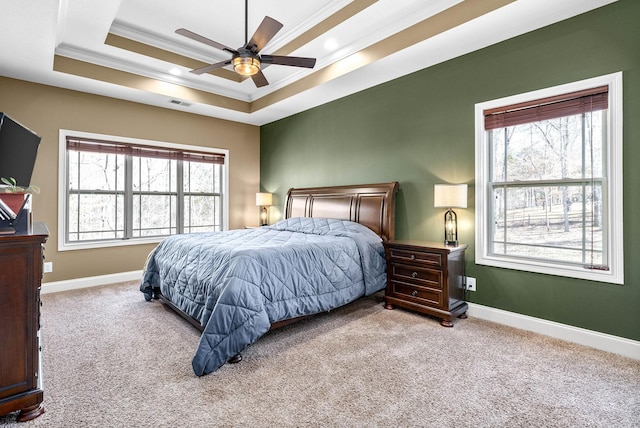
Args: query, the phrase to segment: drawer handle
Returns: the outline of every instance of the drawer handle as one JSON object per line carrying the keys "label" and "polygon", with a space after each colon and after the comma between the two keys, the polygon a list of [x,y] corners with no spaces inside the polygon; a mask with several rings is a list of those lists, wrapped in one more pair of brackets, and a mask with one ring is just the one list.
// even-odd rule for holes
{"label": "drawer handle", "polygon": [[413,277],[411,278],[416,278],[418,277],[418,273],[414,271],[415,272],[412,272],[411,276]]}
{"label": "drawer handle", "polygon": [[412,295],[413,297],[417,296],[418,293],[417,290],[413,290]]}
{"label": "drawer handle", "polygon": [[415,260],[416,258],[417,257],[413,254],[411,254],[410,257],[411,260]]}

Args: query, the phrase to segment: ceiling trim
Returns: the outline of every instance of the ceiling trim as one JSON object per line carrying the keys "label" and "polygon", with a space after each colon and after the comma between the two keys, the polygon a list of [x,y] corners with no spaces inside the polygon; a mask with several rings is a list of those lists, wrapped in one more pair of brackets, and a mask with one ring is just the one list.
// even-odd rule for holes
{"label": "ceiling trim", "polygon": [[250,103],[177,84],[172,83],[106,67],[56,54],[54,57],[53,70],[59,72],[78,76],[154,93],[164,95],[172,99],[177,98],[182,101],[201,103],[245,113],[250,113]]}
{"label": "ceiling trim", "polygon": [[[149,57],[164,61],[173,64],[183,66],[187,68],[194,69],[208,65],[209,63],[204,62],[144,43],[127,38],[110,32],[105,39],[105,44],[117,48],[125,50]],[[208,73],[216,76],[240,83],[245,79],[233,71],[223,68]]]}
{"label": "ceiling trim", "polygon": [[440,12],[410,27],[345,58],[313,73],[279,90],[266,95],[252,102],[251,113],[272,105],[287,98],[351,72],[397,52],[412,46],[488,13],[501,8],[517,0],[467,0]]}
{"label": "ceiling trim", "polygon": [[376,3],[379,0],[354,0],[354,1],[322,21],[282,47],[271,54],[275,55],[288,55],[337,26]]}

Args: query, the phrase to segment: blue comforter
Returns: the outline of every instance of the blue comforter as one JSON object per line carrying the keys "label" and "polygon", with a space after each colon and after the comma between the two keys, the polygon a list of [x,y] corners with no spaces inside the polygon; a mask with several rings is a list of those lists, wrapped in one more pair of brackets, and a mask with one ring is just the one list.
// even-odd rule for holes
{"label": "blue comforter", "polygon": [[271,323],[330,310],[384,288],[386,281],[386,267],[383,248],[380,237],[366,227],[350,221],[318,218],[291,218],[266,227],[220,232],[176,235],[164,239],[148,257],[140,289],[148,296],[157,289],[176,306],[203,325],[203,332],[191,365],[195,373],[200,376],[214,371],[268,331]]}

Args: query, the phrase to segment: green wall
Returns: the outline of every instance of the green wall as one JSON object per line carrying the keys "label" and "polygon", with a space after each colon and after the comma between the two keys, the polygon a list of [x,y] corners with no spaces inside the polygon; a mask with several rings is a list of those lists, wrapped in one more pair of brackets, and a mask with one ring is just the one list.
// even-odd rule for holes
{"label": "green wall", "polygon": [[[621,0],[614,4],[429,68],[262,127],[261,132],[261,187],[276,194],[274,203],[281,206],[287,189],[293,187],[399,181],[396,237],[402,239],[442,240],[443,210],[433,208],[433,183],[470,183],[469,209],[457,209],[460,222],[459,238],[470,245],[467,255],[467,274],[477,278],[477,292],[471,294],[470,301],[489,306],[640,341],[640,263],[636,262],[640,249],[640,194],[638,190],[640,153],[640,33],[637,22],[640,12],[640,0]],[[474,103],[611,73],[623,70],[624,100],[624,225],[625,284],[621,286],[475,265],[474,230]],[[274,209],[272,221],[277,219],[280,210]]]}

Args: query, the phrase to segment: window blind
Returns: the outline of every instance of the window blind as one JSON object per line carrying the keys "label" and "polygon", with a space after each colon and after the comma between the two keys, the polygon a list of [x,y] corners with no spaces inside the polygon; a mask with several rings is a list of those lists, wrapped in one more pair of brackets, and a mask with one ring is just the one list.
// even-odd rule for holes
{"label": "window blind", "polygon": [[221,154],[179,149],[168,148],[129,143],[116,143],[102,140],[71,137],[66,137],[67,150],[108,154],[118,154],[160,159],[179,160],[216,164],[224,164],[225,155]]}
{"label": "window blind", "polygon": [[490,130],[557,118],[607,109],[608,105],[608,85],[574,92],[562,95],[549,97],[522,103],[484,110],[485,129]]}

